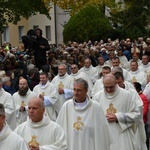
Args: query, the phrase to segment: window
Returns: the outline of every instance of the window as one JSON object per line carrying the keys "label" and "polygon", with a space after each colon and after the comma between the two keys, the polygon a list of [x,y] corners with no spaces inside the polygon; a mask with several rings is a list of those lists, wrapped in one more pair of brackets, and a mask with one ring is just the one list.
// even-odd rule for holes
{"label": "window", "polygon": [[9,42],[9,27],[7,26],[4,27],[3,37],[3,41],[8,42]]}
{"label": "window", "polygon": [[18,26],[18,33],[19,41],[22,41],[22,38],[21,38],[24,34],[24,26]]}
{"label": "window", "polygon": [[33,29],[35,30],[40,27],[37,25],[36,25],[32,27],[34,28]]}
{"label": "window", "polygon": [[46,39],[50,41],[51,41],[51,26],[45,26],[46,35]]}

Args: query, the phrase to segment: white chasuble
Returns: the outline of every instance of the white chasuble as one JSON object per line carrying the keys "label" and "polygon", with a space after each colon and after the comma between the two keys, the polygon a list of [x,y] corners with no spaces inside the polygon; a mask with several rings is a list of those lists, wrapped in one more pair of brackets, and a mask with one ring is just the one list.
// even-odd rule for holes
{"label": "white chasuble", "polygon": [[134,128],[139,121],[140,117],[140,112],[137,105],[136,104],[132,99],[131,95],[128,91],[121,88],[117,86],[115,93],[111,94],[110,94],[107,93],[103,90],[94,95],[93,100],[96,100],[101,105],[103,110],[106,115],[108,111],[113,110],[112,112],[115,113],[116,116],[118,120],[118,122],[113,122],[109,123],[110,128],[112,136],[113,136],[114,142],[113,146],[110,148],[113,150],[136,150],[135,145],[137,141],[136,142],[134,131],[135,130]]}
{"label": "white chasuble", "polygon": [[63,130],[59,125],[52,121],[45,115],[44,114],[43,120],[37,123],[33,123],[28,117],[27,121],[22,124],[19,125],[15,130],[15,132],[25,139],[28,144],[31,145],[32,143],[36,144],[35,143],[39,145],[39,149],[42,150],[66,150],[67,148],[66,140],[65,135]]}
{"label": "white chasuble", "polygon": [[40,83],[34,87],[33,91],[37,94],[38,97],[41,93],[44,96],[48,97],[49,100],[51,104],[50,106],[46,106],[45,108],[45,112],[47,113],[49,118],[53,121],[56,121],[57,114],[58,114],[61,107],[61,104],[58,98],[58,94],[56,86],[48,81],[45,85],[46,86],[42,87],[41,83]]}
{"label": "white chasuble", "polygon": [[[13,94],[12,98],[15,105],[16,113],[16,120],[17,126],[22,123],[26,121],[27,120],[28,112],[27,114],[28,104],[29,100],[35,97],[38,97],[36,94],[29,89],[28,88],[27,94],[24,96],[22,96],[17,92]],[[23,112],[20,111],[20,108],[22,104],[25,108]]]}
{"label": "white chasuble", "polygon": [[107,121],[104,114],[102,109],[99,104],[91,100],[87,100],[87,105],[82,107],[83,108],[77,107],[75,105],[74,100],[71,99],[64,104],[60,112],[56,121],[57,123],[61,125],[65,132],[67,139],[68,150],[110,150],[110,146],[112,141],[111,138]]}

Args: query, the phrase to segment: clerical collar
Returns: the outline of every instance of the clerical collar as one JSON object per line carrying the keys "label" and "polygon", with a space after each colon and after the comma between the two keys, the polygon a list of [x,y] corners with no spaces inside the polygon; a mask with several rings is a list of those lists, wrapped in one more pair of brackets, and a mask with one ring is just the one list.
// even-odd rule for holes
{"label": "clerical collar", "polygon": [[145,68],[150,66],[150,63],[149,63],[146,65],[142,64],[143,67]]}
{"label": "clerical collar", "polygon": [[104,89],[105,96],[106,98],[111,99],[112,99],[118,94],[119,90],[119,86],[117,85],[116,84],[116,88],[114,92],[112,93],[107,93]]}
{"label": "clerical collar", "polygon": [[74,74],[72,72],[71,75],[73,76],[77,76],[80,72],[78,70],[78,72]]}
{"label": "clerical collar", "polygon": [[87,104],[87,100],[86,100],[82,103],[77,103],[74,99],[74,103],[75,107],[80,108],[82,108],[86,106]]}
{"label": "clerical collar", "polygon": [[88,70],[92,69],[92,65],[91,64],[89,68],[84,67],[85,72],[86,71],[90,71]]}
{"label": "clerical collar", "polygon": [[39,83],[41,84],[41,88],[45,88],[47,86],[48,82],[47,80],[46,84]]}
{"label": "clerical collar", "polygon": [[132,74],[136,74],[140,72],[140,70],[138,69],[135,71],[130,70],[130,71]]}
{"label": "clerical collar", "polygon": [[66,78],[65,77],[69,74],[66,73],[65,75],[61,76],[58,75],[60,79]]}

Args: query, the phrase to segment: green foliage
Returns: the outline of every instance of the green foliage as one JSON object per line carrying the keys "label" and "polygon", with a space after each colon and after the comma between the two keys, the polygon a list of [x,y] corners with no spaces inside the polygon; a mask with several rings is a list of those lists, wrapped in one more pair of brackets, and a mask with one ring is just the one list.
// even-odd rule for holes
{"label": "green foliage", "polygon": [[50,20],[49,12],[49,10],[46,6],[43,0],[0,0],[0,31],[2,31],[4,25],[8,25],[6,24],[11,23],[17,24],[16,23],[21,20],[21,17],[28,18],[33,15],[34,15],[39,12],[41,14],[45,14]]}
{"label": "green foliage", "polygon": [[105,39],[111,36],[112,29],[111,25],[108,20],[105,16],[106,15],[102,14],[98,7],[94,6],[91,6],[87,5],[87,6],[83,8],[80,12],[71,17],[67,24],[64,27],[63,35],[65,43],[70,40],[78,42],[82,42],[90,40],[89,39],[93,41],[103,39]]}
{"label": "green foliage", "polygon": [[125,9],[120,10],[122,11],[113,12],[112,10],[111,15],[111,17],[110,18],[116,30],[122,34],[121,37],[124,38],[130,37],[132,39],[139,38],[137,37],[141,36],[145,37],[150,35],[149,34],[147,26],[150,25],[150,17],[149,19],[150,13],[150,1],[144,0],[125,0],[123,5]]}

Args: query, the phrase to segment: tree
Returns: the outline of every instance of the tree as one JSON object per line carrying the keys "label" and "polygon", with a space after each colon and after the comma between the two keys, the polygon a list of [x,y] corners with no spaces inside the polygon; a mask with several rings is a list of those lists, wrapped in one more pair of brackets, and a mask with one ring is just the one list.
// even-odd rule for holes
{"label": "tree", "polygon": [[33,15],[34,15],[39,12],[40,14],[44,14],[50,19],[49,11],[50,7],[50,6],[47,5],[48,2],[47,1],[39,0],[0,0],[0,31],[2,31],[4,25],[8,25],[6,24],[11,23],[17,24],[16,23],[21,20],[21,17],[28,18]]}
{"label": "tree", "polygon": [[150,17],[149,19],[150,13],[150,1],[144,0],[125,0],[121,3],[117,5],[123,6],[119,8],[121,9],[117,9],[117,12],[115,8],[110,10],[112,11],[110,13],[111,15],[110,20],[111,20],[113,25],[116,30],[122,33],[122,38],[126,38],[129,37],[132,39],[136,38],[140,36],[147,37],[149,33]]}
{"label": "tree", "polygon": [[87,5],[87,6],[83,8],[80,12],[71,17],[67,24],[64,27],[63,35],[64,37],[64,42],[68,42],[70,40],[78,42],[82,42],[87,41],[90,39],[94,41],[96,40],[105,39],[111,36],[111,34],[113,30],[109,21],[105,16],[100,10],[99,7],[95,6]]}

